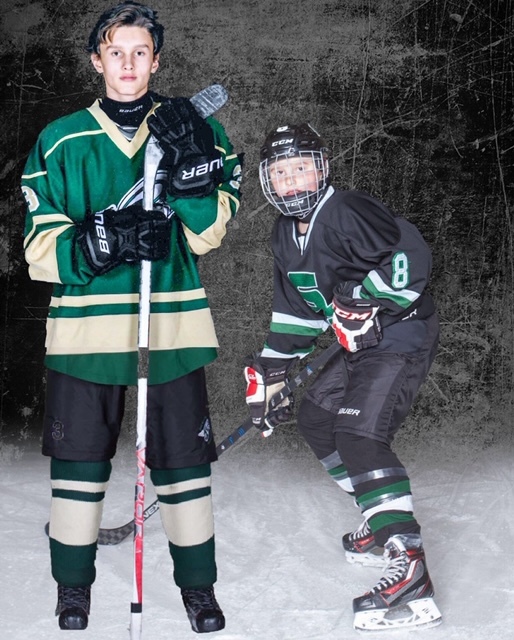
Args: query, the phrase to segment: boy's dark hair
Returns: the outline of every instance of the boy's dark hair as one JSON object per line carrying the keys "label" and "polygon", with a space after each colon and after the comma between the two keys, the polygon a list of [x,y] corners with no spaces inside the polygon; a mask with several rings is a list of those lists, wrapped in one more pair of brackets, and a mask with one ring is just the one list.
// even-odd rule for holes
{"label": "boy's dark hair", "polygon": [[147,29],[152,38],[154,46],[154,54],[157,54],[161,49],[163,45],[164,35],[164,27],[157,22],[157,12],[148,7],[137,2],[126,1],[104,12],[100,17],[89,37],[87,51],[91,53],[100,54],[100,44],[108,42],[111,39],[112,33],[116,28],[123,26],[134,26]]}

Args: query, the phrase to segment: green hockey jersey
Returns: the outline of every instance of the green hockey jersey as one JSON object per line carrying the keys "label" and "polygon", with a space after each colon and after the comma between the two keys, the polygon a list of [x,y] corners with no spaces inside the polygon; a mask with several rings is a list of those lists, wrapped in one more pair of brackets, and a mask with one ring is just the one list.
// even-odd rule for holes
{"label": "green hockey jersey", "polygon": [[[137,383],[137,350],[139,283],[139,265],[125,263],[100,276],[94,276],[76,243],[77,226],[84,218],[87,211],[96,212],[110,207],[119,209],[143,201],[143,160],[149,132],[145,119],[130,142],[101,109],[97,100],[91,107],[56,120],[44,129],[28,158],[22,179],[22,190],[27,203],[24,249],[31,279],[54,283],[47,324],[45,365],[51,369],[96,383],[129,385]],[[197,257],[220,245],[228,222],[238,209],[241,167],[221,124],[212,118],[207,118],[224,161],[224,179],[211,195],[201,198],[171,198],[165,195],[166,174],[159,170],[155,192],[156,201],[166,204],[172,210],[171,251],[168,258],[152,263],[149,384],[158,384],[174,379],[205,365],[216,357],[217,340],[206,296],[197,269]],[[149,116],[159,105],[154,104]]]}

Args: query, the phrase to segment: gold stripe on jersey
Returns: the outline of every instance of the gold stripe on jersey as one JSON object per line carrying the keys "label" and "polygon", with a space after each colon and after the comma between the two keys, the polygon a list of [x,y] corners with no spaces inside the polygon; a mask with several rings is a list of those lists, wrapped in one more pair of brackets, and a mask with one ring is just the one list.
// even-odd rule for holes
{"label": "gold stripe on jersey", "polygon": [[193,253],[197,255],[203,255],[214,249],[219,247],[226,233],[226,225],[233,215],[230,204],[231,200],[236,207],[236,212],[239,205],[238,200],[226,192],[220,190],[218,193],[218,210],[215,222],[200,234],[196,234],[183,224],[184,232],[189,245]]}
{"label": "gold stripe on jersey", "polygon": [[104,131],[100,130],[88,130],[90,131],[85,131],[67,135],[58,140],[44,155],[45,160],[64,142],[67,140],[82,137],[87,137],[95,135],[101,135],[105,133]]}
{"label": "gold stripe on jersey", "polygon": [[[59,272],[56,248],[56,242],[58,237],[73,225],[69,218],[65,215],[56,213],[47,215],[38,216],[34,216],[33,221],[33,227],[27,236],[24,242],[26,260],[29,264],[28,269],[29,275],[32,280],[36,280],[55,283],[61,283]],[[46,225],[58,222],[61,226],[48,229],[44,231],[40,231],[35,240],[31,243],[31,239],[36,232],[39,222]]]}
{"label": "gold stripe on jersey", "polygon": [[[138,318],[136,314],[89,316],[77,318],[47,318],[47,337],[46,341],[47,355],[69,355],[109,353],[126,353],[137,349]],[[185,312],[164,313],[155,313],[151,315],[150,328],[150,351],[217,347],[218,344],[209,308],[204,308]],[[113,324],[116,328],[116,342],[113,341]]]}
{"label": "gold stripe on jersey", "polygon": [[[69,217],[64,214],[56,212],[52,214],[35,215],[32,219],[32,227],[24,239],[23,247],[26,248],[30,244],[32,236],[36,233],[40,224],[46,226],[50,224],[57,223],[67,225],[63,228],[68,228],[73,225],[73,224]],[[57,229],[52,229],[49,231],[54,231]],[[60,234],[61,227],[58,230]]]}
{"label": "gold stripe on jersey", "polygon": [[39,171],[32,174],[23,174],[22,176],[22,180],[25,179],[27,180],[46,175],[49,173],[46,171]]}
{"label": "gold stripe on jersey", "polygon": [[[109,294],[97,294],[81,296],[71,296],[67,295],[52,297],[50,303],[50,307],[71,307],[78,308],[97,305],[133,304],[139,302],[139,293],[117,294],[107,293]],[[196,300],[202,300],[206,297],[204,288],[173,292],[151,292],[151,302],[159,303],[172,302],[180,302]]]}

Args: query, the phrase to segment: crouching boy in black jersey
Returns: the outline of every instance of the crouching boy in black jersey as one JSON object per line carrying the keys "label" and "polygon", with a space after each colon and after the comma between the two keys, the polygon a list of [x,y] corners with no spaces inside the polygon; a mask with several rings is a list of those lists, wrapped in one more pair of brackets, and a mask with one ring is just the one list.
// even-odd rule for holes
{"label": "crouching boy in black jersey", "polygon": [[318,336],[331,325],[342,347],[306,392],[298,409],[298,428],[330,476],[355,499],[365,519],[356,531],[343,536],[343,545],[348,561],[387,567],[382,578],[371,590],[353,601],[355,628],[370,630],[438,624],[442,618],[433,600],[434,591],[427,569],[419,525],[413,514],[411,489],[407,471],[391,448],[392,438],[406,416],[434,358],[438,341],[438,320],[431,297],[426,291],[431,269],[431,252],[415,226],[366,193],[352,190],[342,191],[329,186],[327,148],[315,130],[309,124],[282,125],[268,135],[261,150],[260,179],[265,196],[280,212],[271,237],[274,256],[274,293],[271,326],[262,352],[246,364],[247,400],[255,424],[265,431],[292,417],[288,399],[276,410],[269,413],[269,398],[282,387],[291,363],[311,352]]}
{"label": "crouching boy in black jersey", "polygon": [[[92,63],[105,82],[106,95],[90,107],[56,120],[44,129],[28,159],[21,184],[27,203],[25,254],[31,278],[54,283],[46,340],[47,389],[42,452],[51,458],[52,501],[49,533],[52,574],[58,585],[57,613],[61,629],[85,629],[88,624],[91,586],[94,582],[97,539],[103,504],[122,420],[126,386],[138,383],[138,300],[141,260],[152,261],[146,462],[156,491],[174,568],[174,574],[193,630],[200,633],[222,630],[226,622],[212,590],[217,577],[211,490],[211,462],[216,460],[203,367],[216,358],[217,339],[197,265],[198,256],[220,246],[228,222],[238,209],[240,164],[222,127],[214,118],[202,119],[187,98],[163,98],[148,90],[150,78],[158,69],[164,31],[152,9],[136,2],[124,2],[103,13],[88,39]],[[166,154],[157,174],[154,211],[143,210],[144,156],[151,129]],[[208,171],[192,171],[201,163]]]}

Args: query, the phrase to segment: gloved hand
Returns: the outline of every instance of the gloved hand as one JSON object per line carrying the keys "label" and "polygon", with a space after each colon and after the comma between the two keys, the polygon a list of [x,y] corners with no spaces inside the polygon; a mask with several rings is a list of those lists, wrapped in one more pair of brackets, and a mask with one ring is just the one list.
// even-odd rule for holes
{"label": "gloved hand", "polygon": [[363,349],[375,346],[380,342],[382,335],[380,324],[377,314],[379,310],[379,306],[370,301],[352,298],[342,295],[336,287],[332,303],[334,311],[332,319],[332,327],[340,344],[348,351],[353,353]]}
{"label": "gloved hand", "polygon": [[85,258],[87,263],[95,275],[102,275],[124,262],[134,262],[144,260],[158,260],[166,258],[170,249],[170,221],[163,212],[155,210],[147,211],[140,205],[133,205],[119,210],[109,209],[94,213],[88,212],[77,233],[77,243]]}
{"label": "gloved hand", "polygon": [[175,98],[162,104],[148,119],[148,127],[165,153],[164,160],[169,180],[167,188],[169,194],[175,197],[202,197],[210,194],[223,179],[223,161],[221,153],[215,148],[213,130],[198,114],[188,98]]}
{"label": "gloved hand", "polygon": [[245,363],[244,374],[247,385],[246,392],[246,402],[249,407],[253,425],[263,432],[263,436],[268,437],[277,425],[290,421],[293,413],[294,399],[291,394],[284,396],[283,400],[275,406],[271,406],[271,400],[275,394],[282,390],[286,383],[287,373],[293,364],[294,360],[278,364],[274,367],[265,367],[258,361],[258,353],[247,358]]}

